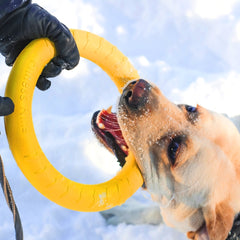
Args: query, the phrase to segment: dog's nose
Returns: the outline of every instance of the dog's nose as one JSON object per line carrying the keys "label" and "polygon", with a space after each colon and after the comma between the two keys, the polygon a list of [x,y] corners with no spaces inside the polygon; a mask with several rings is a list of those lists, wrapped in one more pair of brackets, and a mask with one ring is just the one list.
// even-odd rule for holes
{"label": "dog's nose", "polygon": [[148,82],[142,79],[139,79],[139,80],[131,82],[126,88],[124,91],[124,97],[127,105],[131,108],[137,109],[142,106],[146,104],[151,86]]}

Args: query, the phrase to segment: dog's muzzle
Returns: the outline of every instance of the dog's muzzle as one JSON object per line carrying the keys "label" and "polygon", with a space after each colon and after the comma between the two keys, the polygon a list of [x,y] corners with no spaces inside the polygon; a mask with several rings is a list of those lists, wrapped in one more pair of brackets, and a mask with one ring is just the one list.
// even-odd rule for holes
{"label": "dog's muzzle", "polygon": [[146,81],[142,79],[139,79],[139,80],[129,83],[123,92],[122,97],[124,100],[127,107],[134,110],[137,110],[143,107],[144,107],[148,100],[149,93],[151,88],[151,85]]}

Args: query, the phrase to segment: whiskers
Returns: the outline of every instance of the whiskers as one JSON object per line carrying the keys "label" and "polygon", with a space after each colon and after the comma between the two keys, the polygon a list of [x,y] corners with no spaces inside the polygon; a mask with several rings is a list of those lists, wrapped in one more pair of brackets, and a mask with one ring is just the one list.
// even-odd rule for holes
{"label": "whiskers", "polygon": [[190,186],[183,186],[184,190],[180,191],[176,191],[175,194],[176,195],[180,195],[185,194],[191,191],[191,193],[193,189],[197,187],[196,186],[200,184],[201,178],[199,178]]}
{"label": "whiskers", "polygon": [[163,204],[161,200],[159,203],[160,207],[163,208],[168,208],[172,203],[172,202],[175,198],[175,194],[173,193],[171,197],[168,201],[167,203]]}
{"label": "whiskers", "polygon": [[[171,206],[171,204],[173,204],[177,202],[177,201],[181,201],[181,196],[182,198],[183,194],[185,199],[187,194],[193,192],[199,184],[201,180],[199,177],[191,186],[183,186],[180,188],[185,188],[182,190],[178,191],[174,191],[171,195],[170,199],[168,200],[167,200],[165,196],[165,200],[163,195],[160,199],[159,204],[161,208],[167,208]],[[167,201],[166,203],[163,202]]]}

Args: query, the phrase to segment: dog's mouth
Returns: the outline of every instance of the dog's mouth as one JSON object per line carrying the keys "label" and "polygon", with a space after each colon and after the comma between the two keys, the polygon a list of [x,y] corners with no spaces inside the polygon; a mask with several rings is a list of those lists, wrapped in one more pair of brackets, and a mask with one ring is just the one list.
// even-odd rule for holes
{"label": "dog's mouth", "polygon": [[108,110],[104,110],[95,112],[93,115],[91,123],[93,132],[94,132],[96,136],[102,144],[116,156],[121,167],[125,164],[125,158],[128,154],[128,147],[124,139],[118,122],[116,113],[112,113],[110,107]]}

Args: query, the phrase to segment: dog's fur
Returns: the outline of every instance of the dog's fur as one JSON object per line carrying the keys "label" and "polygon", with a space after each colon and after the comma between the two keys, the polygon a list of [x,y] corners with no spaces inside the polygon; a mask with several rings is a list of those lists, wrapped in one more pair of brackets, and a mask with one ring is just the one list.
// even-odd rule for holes
{"label": "dog's fur", "polygon": [[145,182],[147,188],[153,199],[159,203],[163,219],[166,224],[186,233],[190,239],[208,240],[225,240],[232,226],[234,217],[240,210],[240,136],[238,130],[227,117],[210,111],[200,106],[188,112],[185,105],[175,105],[166,98],[156,86],[143,80],[139,80],[131,83],[126,86],[119,100],[117,116],[124,138],[135,157]]}

